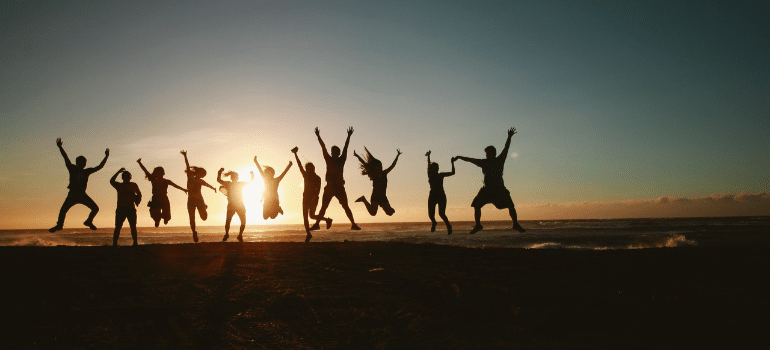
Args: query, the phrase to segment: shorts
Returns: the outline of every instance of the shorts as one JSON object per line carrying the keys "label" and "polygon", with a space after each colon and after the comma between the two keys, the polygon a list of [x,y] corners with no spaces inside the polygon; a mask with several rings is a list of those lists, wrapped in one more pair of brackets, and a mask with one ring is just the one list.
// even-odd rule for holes
{"label": "shorts", "polygon": [[471,206],[474,207],[480,208],[489,203],[493,204],[497,209],[514,208],[514,206],[509,191],[505,187],[497,188],[482,187],[472,202]]}

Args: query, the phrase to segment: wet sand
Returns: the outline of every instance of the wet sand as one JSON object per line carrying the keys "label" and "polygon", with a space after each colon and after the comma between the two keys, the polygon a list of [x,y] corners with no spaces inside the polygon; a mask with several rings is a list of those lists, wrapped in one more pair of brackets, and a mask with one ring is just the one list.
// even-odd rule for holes
{"label": "wet sand", "polygon": [[321,243],[215,243],[118,247],[0,247],[3,283],[3,348],[239,348],[304,349],[357,348],[366,349],[649,348],[744,347],[766,346],[765,333],[770,327],[770,289],[767,282],[770,263],[767,240],[757,236],[725,246],[596,251],[557,249],[475,249],[427,244],[368,242]]}

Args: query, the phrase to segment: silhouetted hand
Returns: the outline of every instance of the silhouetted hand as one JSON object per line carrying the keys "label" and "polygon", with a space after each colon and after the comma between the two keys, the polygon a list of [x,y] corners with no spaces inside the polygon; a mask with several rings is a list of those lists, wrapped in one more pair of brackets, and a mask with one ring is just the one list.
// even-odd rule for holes
{"label": "silhouetted hand", "polygon": [[289,163],[289,166],[293,165],[293,163],[291,160]]}
{"label": "silhouetted hand", "polygon": [[398,150],[397,148],[397,157],[401,155],[402,153],[399,148]]}
{"label": "silhouetted hand", "polygon": [[320,131],[318,127],[315,127],[315,134],[318,136],[320,136]]}
{"label": "silhouetted hand", "polygon": [[458,158],[459,157],[452,157],[451,160],[451,162],[455,162]]}
{"label": "silhouetted hand", "polygon": [[126,171],[127,170],[123,167],[119,169],[118,172],[119,173]]}
{"label": "silhouetted hand", "polygon": [[253,162],[254,161],[256,164],[257,160],[257,156],[254,156]]}
{"label": "silhouetted hand", "polygon": [[355,157],[359,157],[359,156],[354,149],[354,155]]}
{"label": "silhouetted hand", "polygon": [[291,149],[292,154],[293,153],[297,153],[298,151],[298,147],[295,146],[295,147]]}
{"label": "silhouetted hand", "polygon": [[220,168],[218,172],[218,173],[222,174],[220,173],[224,172],[225,169],[224,168]]}
{"label": "silhouetted hand", "polygon": [[61,148],[63,143],[61,138],[57,138],[56,142],[57,146]]}
{"label": "silhouetted hand", "polygon": [[425,155],[426,156],[430,156],[431,152],[430,150],[426,152]]}
{"label": "silhouetted hand", "polygon": [[109,156],[109,149],[106,149],[105,152],[105,156]]}
{"label": "silhouetted hand", "polygon": [[185,156],[187,155],[187,151],[185,150],[181,150],[180,153]]}
{"label": "silhouetted hand", "polygon": [[141,158],[139,158],[138,160],[137,158],[137,163],[140,163],[141,165]]}
{"label": "silhouetted hand", "polygon": [[254,172],[252,171],[250,171],[250,174],[253,178],[254,176]]}
{"label": "silhouetted hand", "polygon": [[188,190],[186,189],[182,189],[185,194],[188,194]]}
{"label": "silhouetted hand", "polygon": [[353,131],[354,131],[352,125],[347,131],[348,136],[352,135]]}
{"label": "silhouetted hand", "polygon": [[512,127],[508,131],[508,137],[512,137],[515,133],[516,135],[516,129]]}

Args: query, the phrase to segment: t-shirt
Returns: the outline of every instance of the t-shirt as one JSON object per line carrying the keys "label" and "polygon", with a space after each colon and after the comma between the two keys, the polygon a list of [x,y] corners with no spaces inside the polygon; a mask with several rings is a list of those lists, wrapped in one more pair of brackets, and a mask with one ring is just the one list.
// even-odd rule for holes
{"label": "t-shirt", "polygon": [[341,157],[337,158],[330,157],[326,158],[327,171],[325,179],[328,184],[337,185],[344,185],[345,181],[343,175],[344,171],[345,159]]}
{"label": "t-shirt", "polygon": [[117,200],[117,208],[134,208],[135,204],[135,198],[141,196],[141,193],[137,184],[133,182],[116,182],[111,185],[117,190],[118,197]]}
{"label": "t-shirt", "polygon": [[68,188],[72,191],[79,192],[85,192],[87,187],[88,181],[90,175],[97,171],[96,169],[92,168],[86,168],[84,169],[77,166],[77,165],[72,164],[67,166],[70,175]]}
{"label": "t-shirt", "polygon": [[480,163],[484,177],[484,187],[495,188],[505,188],[503,177],[504,164],[506,159],[505,155],[502,156],[491,159],[482,159]]}

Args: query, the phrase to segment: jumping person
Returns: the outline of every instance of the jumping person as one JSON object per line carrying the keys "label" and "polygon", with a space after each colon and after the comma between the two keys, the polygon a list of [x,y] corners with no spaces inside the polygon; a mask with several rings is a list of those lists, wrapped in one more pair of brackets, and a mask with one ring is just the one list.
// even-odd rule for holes
{"label": "jumping person", "polygon": [[[127,219],[129,223],[134,246],[138,246],[137,235],[136,221],[137,222],[136,207],[141,201],[141,192],[137,184],[130,181],[133,175],[124,168],[120,168],[110,179],[110,183],[117,191],[117,205],[115,213],[115,228],[113,238],[113,246],[118,246],[118,240],[124,221]],[[121,174],[122,184],[116,181],[118,174]]]}
{"label": "jumping person", "polygon": [[264,185],[263,196],[263,219],[269,219],[267,218],[275,219],[279,214],[283,214],[283,211],[280,205],[278,194],[278,187],[281,181],[293,164],[291,160],[280,176],[275,177],[275,171],[272,167],[266,166],[262,169],[255,155],[254,161],[262,177]]}
{"label": "jumping person", "polygon": [[95,167],[86,169],[86,158],[83,156],[78,156],[74,165],[71,162],[67,154],[63,148],[61,138],[57,138],[56,143],[64,160],[69,173],[69,184],[68,186],[69,192],[65,200],[60,209],[56,225],[48,230],[54,232],[62,229],[68,210],[76,204],[83,204],[91,210],[89,215],[83,224],[93,230],[98,229],[93,225],[93,220],[99,210],[98,206],[86,193],[89,176],[103,168],[109,156],[109,149],[105,149],[105,156],[101,163]]}
{"label": "jumping person", "polygon": [[439,165],[436,163],[430,160],[431,151],[430,150],[425,154],[427,157],[428,167],[428,171],[427,171],[430,189],[428,200],[428,213],[432,224],[431,227],[431,232],[435,232],[437,224],[435,217],[436,206],[438,206],[438,211],[439,215],[446,225],[448,235],[452,235],[452,227],[445,213],[447,202],[447,200],[443,184],[444,178],[455,174],[455,162],[457,158],[451,158],[452,172],[447,172],[439,173]]}
{"label": "jumping person", "polygon": [[217,189],[202,179],[207,173],[205,169],[200,167],[190,166],[187,156],[187,151],[183,150],[180,153],[184,156],[186,168],[188,196],[187,207],[191,229],[193,234],[194,243],[199,241],[197,234],[195,219],[195,211],[197,209],[201,219],[205,221],[207,218],[207,206],[204,201],[201,191],[201,187],[204,186],[211,188],[215,193]]}
{"label": "jumping person", "polygon": [[152,197],[148,204],[151,216],[154,221],[155,227],[158,227],[162,218],[166,226],[171,218],[170,205],[167,192],[168,186],[170,185],[188,194],[188,190],[177,185],[170,180],[163,177],[165,175],[165,171],[163,167],[155,167],[152,173],[149,173],[139,158],[137,162],[146,175],[147,180],[151,182],[152,186]]}
{"label": "jumping person", "polygon": [[[225,234],[222,241],[228,241],[230,225],[233,215],[237,214],[240,220],[240,229],[237,238],[239,242],[243,242],[242,236],[246,223],[246,211],[243,199],[242,191],[244,186],[248,184],[247,182],[239,182],[239,174],[231,170],[223,175],[229,176],[232,181],[225,181],[221,179],[224,168],[222,168],[218,171],[217,178],[217,182],[221,184],[220,192],[221,192],[227,196],[228,200],[225,228]],[[252,182],[254,179],[254,173],[250,172]]]}
{"label": "jumping person", "polygon": [[504,185],[503,176],[504,164],[506,160],[512,136],[516,133],[515,127],[508,130],[508,136],[504,148],[498,157],[496,154],[496,149],[492,146],[485,147],[486,159],[478,159],[460,156],[454,158],[469,162],[481,168],[484,176],[484,184],[473,201],[471,205],[474,209],[475,225],[469,234],[474,234],[483,228],[480,222],[481,214],[481,208],[486,204],[490,203],[494,204],[496,208],[501,209],[508,208],[510,216],[512,220],[514,229],[520,232],[525,232],[525,229],[518,224],[516,211],[509,192]]}
{"label": "jumping person", "polygon": [[332,225],[332,218],[325,218],[320,216],[316,216],[316,212],[321,186],[321,178],[316,174],[314,164],[310,162],[306,162],[304,170],[297,153],[299,147],[295,147],[291,150],[295,157],[300,171],[304,179],[303,204],[303,219],[306,232],[306,238],[305,242],[309,242],[312,237],[309,225],[308,216],[312,219],[325,220],[326,222],[327,230]]}
{"label": "jumping person", "polygon": [[360,156],[354,151],[354,156],[359,159],[360,164],[361,174],[369,177],[373,184],[372,193],[369,201],[363,196],[359,197],[355,202],[362,202],[365,206],[370,215],[375,216],[378,210],[378,207],[382,207],[384,212],[389,216],[393,215],[395,211],[391,206],[386,195],[387,183],[387,175],[395,166],[402,152],[397,148],[397,155],[390,167],[383,171],[381,161],[372,156],[366,147],[364,147],[366,152],[365,159]]}
{"label": "jumping person", "polygon": [[[320,220],[324,216],[330,202],[333,197],[337,198],[344,210],[351,223],[351,230],[360,230],[360,228],[355,222],[351,211],[348,204],[348,200],[344,185],[345,181],[343,176],[348,146],[354,128],[350,127],[347,131],[347,138],[342,153],[340,153],[340,149],[336,146],[332,146],[330,155],[327,151],[325,144],[322,139],[318,127],[316,127],[315,132],[322,149],[327,168],[325,179],[326,185],[323,192],[322,205],[317,219],[311,230],[318,229]],[[327,229],[332,225],[327,221]]]}

